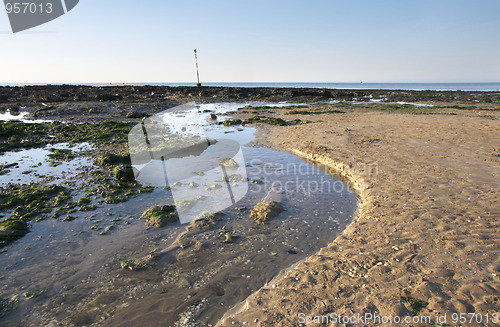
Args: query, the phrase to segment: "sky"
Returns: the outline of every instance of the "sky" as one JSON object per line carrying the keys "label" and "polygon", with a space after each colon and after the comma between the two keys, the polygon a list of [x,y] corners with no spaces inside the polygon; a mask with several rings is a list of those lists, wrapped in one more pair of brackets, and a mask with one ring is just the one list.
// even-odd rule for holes
{"label": "sky", "polygon": [[268,0],[264,1],[180,0],[80,0],[79,4],[68,13],[48,23],[23,32],[12,33],[6,11],[0,8],[0,83],[194,83],[196,79],[193,48],[198,50],[201,82],[208,82],[405,82],[500,82],[500,0]]}

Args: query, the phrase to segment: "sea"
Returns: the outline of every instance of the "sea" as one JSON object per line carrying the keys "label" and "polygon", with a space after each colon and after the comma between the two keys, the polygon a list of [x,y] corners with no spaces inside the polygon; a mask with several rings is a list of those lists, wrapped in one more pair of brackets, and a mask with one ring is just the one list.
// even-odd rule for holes
{"label": "sea", "polygon": [[[447,91],[500,91],[500,82],[476,83],[365,83],[361,82],[357,83],[275,83],[268,82],[258,83],[208,83],[202,83],[203,86],[224,87],[244,87],[253,88],[258,87],[281,88],[315,88],[338,89],[376,89],[399,90],[424,90]],[[99,87],[106,86],[144,86],[148,85],[157,86],[169,86],[173,87],[182,86],[196,86],[196,83],[53,83],[50,85],[79,85]],[[0,83],[0,86],[15,86],[38,85],[48,85],[43,83]]]}

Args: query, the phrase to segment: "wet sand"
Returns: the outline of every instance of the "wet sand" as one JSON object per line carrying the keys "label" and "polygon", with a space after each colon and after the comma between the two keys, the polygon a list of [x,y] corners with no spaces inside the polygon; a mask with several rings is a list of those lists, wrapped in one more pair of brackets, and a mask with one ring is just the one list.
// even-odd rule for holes
{"label": "wet sand", "polygon": [[[452,321],[453,314],[475,313],[483,317],[482,325],[495,325],[492,321],[486,322],[486,315],[492,316],[500,312],[500,268],[499,257],[500,235],[500,156],[500,112],[487,110],[454,111],[450,114],[428,115],[352,111],[342,114],[304,115],[281,115],[287,119],[307,119],[311,123],[285,127],[260,125],[258,141],[262,145],[286,151],[336,167],[353,182],[361,197],[361,208],[353,223],[333,242],[295,267],[274,283],[262,288],[230,312],[219,322],[218,326],[299,326],[304,314],[308,316],[337,314],[347,316],[376,312],[380,316],[412,316],[411,300],[420,300],[419,314],[433,319],[432,325],[458,325]],[[436,318],[447,314],[446,322],[437,323]],[[378,325],[370,321],[365,321],[364,325]]]}
{"label": "wet sand", "polygon": [[[160,187],[122,202],[114,203],[89,196],[88,201],[96,205],[93,211],[72,212],[70,219],[48,219],[33,223],[29,233],[9,246],[2,255],[0,267],[0,293],[15,301],[16,309],[1,317],[1,326],[85,326],[94,325],[117,326],[170,326],[213,325],[228,309],[257,290],[285,269],[316,252],[340,234],[355,214],[357,199],[347,186],[324,170],[290,154],[256,147],[243,147],[245,174],[248,178],[235,174],[241,170],[231,170],[233,176],[240,176],[232,182],[233,191],[248,186],[245,197],[225,210],[211,223],[196,223],[192,233],[178,242],[173,240],[187,227],[177,224],[156,229],[147,227],[139,218],[144,210],[158,204],[173,203],[172,194]],[[72,188],[80,193],[93,189],[93,183],[84,176],[64,174],[66,170],[75,172],[84,167],[70,166],[51,172],[41,171],[47,168],[49,150],[43,148],[6,153],[4,161],[17,163],[0,180],[24,183],[37,178],[38,172],[50,175],[43,178],[64,184],[77,179],[82,185]],[[245,106],[241,103],[219,104],[195,106],[192,113],[172,112],[162,118],[180,127],[186,126],[192,116],[201,116],[208,137],[216,139],[228,137],[245,144],[254,139],[255,129],[248,127],[226,127],[209,120],[209,112],[221,115],[218,120],[226,119],[223,114]],[[257,224],[251,216],[251,209],[269,195],[268,190],[278,185],[280,190],[272,192],[285,210],[267,224]],[[166,255],[153,257],[143,269],[128,270],[125,261],[132,267],[135,260],[169,247],[173,244],[180,245]],[[105,174],[107,170],[88,161],[88,170]],[[205,191],[201,205],[208,207],[207,199],[217,190],[211,189]],[[84,144],[89,151],[82,151],[83,156],[94,154],[98,147]],[[192,194],[191,183],[175,186],[176,192],[183,188]],[[25,176],[21,171],[28,168],[38,170]],[[206,181],[198,180],[200,188],[209,186]],[[76,150],[80,146],[59,146]],[[41,162],[34,168],[32,162]]]}

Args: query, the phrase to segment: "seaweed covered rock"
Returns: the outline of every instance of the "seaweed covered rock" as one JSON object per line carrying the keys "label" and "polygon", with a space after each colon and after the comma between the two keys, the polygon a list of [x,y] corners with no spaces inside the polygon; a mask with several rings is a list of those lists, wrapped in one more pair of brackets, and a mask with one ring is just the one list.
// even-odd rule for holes
{"label": "seaweed covered rock", "polygon": [[273,201],[268,201],[264,202],[259,202],[251,211],[251,218],[253,218],[256,223],[260,224],[264,224],[271,220],[271,219],[275,217],[285,210],[283,206],[279,202]]}
{"label": "seaweed covered rock", "polygon": [[126,114],[126,118],[133,119],[138,119],[147,118],[151,116],[150,114],[143,112],[131,111]]}
{"label": "seaweed covered rock", "polygon": [[114,168],[114,175],[118,181],[123,182],[131,182],[135,181],[135,179],[134,168],[131,166],[125,165],[121,165]]}
{"label": "seaweed covered rock", "polygon": [[170,223],[174,223],[180,220],[179,219],[176,211],[176,207],[173,205],[157,205],[148,209],[142,214],[141,219],[144,219],[148,225],[159,228],[164,226]]}
{"label": "seaweed covered rock", "polygon": [[240,119],[233,119],[235,120],[227,119],[229,120],[225,120],[222,122],[220,124],[226,127],[236,126],[239,125],[243,124],[243,121]]}
{"label": "seaweed covered rock", "polygon": [[258,115],[245,120],[244,124],[261,123],[272,125],[283,126],[288,126],[288,123],[284,120],[280,118],[268,117]]}
{"label": "seaweed covered rock", "polygon": [[130,157],[128,153],[123,154],[119,155],[110,153],[106,153],[94,161],[94,164],[101,167],[114,165],[119,164],[130,164]]}
{"label": "seaweed covered rock", "polygon": [[121,261],[120,265],[122,269],[126,269],[134,271],[144,270],[146,269],[150,269],[154,267],[156,259],[158,258],[158,254],[156,250],[153,250],[146,256],[142,258],[130,259],[125,260]]}

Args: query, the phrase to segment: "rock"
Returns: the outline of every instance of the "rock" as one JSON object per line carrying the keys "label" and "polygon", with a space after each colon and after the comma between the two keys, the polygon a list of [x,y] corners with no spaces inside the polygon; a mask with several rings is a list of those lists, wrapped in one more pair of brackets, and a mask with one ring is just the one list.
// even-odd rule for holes
{"label": "rock", "polygon": [[226,234],[225,232],[225,241],[224,239],[223,243],[232,243],[234,240],[231,234],[227,232]]}
{"label": "rock", "polygon": [[142,112],[131,111],[126,114],[126,118],[133,119],[137,119],[150,117],[150,114]]}
{"label": "rock", "polygon": [[121,165],[114,168],[114,174],[117,180],[121,182],[131,182],[135,181],[134,167],[125,165]]}
{"label": "rock", "polygon": [[141,219],[144,219],[148,225],[159,228],[164,226],[170,223],[176,223],[179,219],[174,205],[157,205],[148,209],[142,214]]}
{"label": "rock", "polygon": [[222,186],[218,184],[212,184],[205,190],[209,191],[212,190],[216,190],[222,188]]}
{"label": "rock", "polygon": [[75,220],[77,217],[69,215],[68,215],[62,220],[68,222]]}
{"label": "rock", "polygon": [[199,187],[199,184],[198,184],[193,181],[189,184],[190,189],[191,188],[195,188]]}
{"label": "rock", "polygon": [[178,281],[178,286],[182,288],[189,288],[191,284],[190,283],[185,277],[180,277]]}
{"label": "rock", "polygon": [[226,159],[222,159],[219,161],[219,165],[225,168],[230,169],[237,169],[239,166],[234,159],[230,158],[224,158]]}
{"label": "rock", "polygon": [[99,234],[101,235],[105,235],[115,227],[112,225],[108,226]]}
{"label": "rock", "polygon": [[213,113],[211,113],[210,116],[210,120],[217,120],[217,115]]}
{"label": "rock", "polygon": [[114,165],[122,163],[125,164],[129,164],[130,162],[130,157],[128,153],[120,155],[112,154],[113,153],[108,153],[103,155],[94,161],[94,164],[98,166],[107,166]]}
{"label": "rock", "polygon": [[84,198],[80,198],[77,202],[77,205],[80,206],[87,205],[85,204],[90,204],[91,202],[92,201],[88,198],[82,197]]}
{"label": "rock", "polygon": [[282,205],[278,202],[274,201],[268,201],[266,202],[262,202],[257,204],[251,211],[251,218],[253,218],[256,223],[260,224],[264,224],[272,219],[278,215],[285,210]]}
{"label": "rock", "polygon": [[225,294],[224,289],[220,288],[222,287],[216,286],[215,285],[211,287],[211,290],[218,296],[223,296]]}

